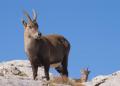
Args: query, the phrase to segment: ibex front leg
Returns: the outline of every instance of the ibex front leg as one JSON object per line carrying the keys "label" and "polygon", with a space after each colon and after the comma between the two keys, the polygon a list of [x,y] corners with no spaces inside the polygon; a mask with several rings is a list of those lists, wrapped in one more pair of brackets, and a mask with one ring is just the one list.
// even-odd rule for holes
{"label": "ibex front leg", "polygon": [[39,66],[35,65],[32,64],[33,77],[34,80],[36,80],[37,75],[38,67]]}

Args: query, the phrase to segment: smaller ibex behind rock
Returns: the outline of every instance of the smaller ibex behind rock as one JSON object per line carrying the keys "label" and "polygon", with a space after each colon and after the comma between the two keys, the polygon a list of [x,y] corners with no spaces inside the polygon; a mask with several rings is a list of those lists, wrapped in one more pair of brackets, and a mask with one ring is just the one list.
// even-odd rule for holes
{"label": "smaller ibex behind rock", "polygon": [[32,67],[33,73],[33,78],[36,79],[38,68],[39,66],[43,66],[45,71],[45,76],[48,81],[49,79],[49,70],[50,66],[54,66],[57,71],[62,75],[68,77],[68,68],[67,70],[68,62],[68,56],[70,48],[70,44],[67,39],[60,35],[51,35],[43,36],[38,30],[38,24],[36,20],[37,18],[36,12],[34,10],[33,13],[33,18],[32,20],[26,11],[25,14],[26,18],[27,16],[28,22],[27,24],[23,19],[22,22],[22,23],[24,27],[24,43],[25,51],[27,55],[28,56]]}
{"label": "smaller ibex behind rock", "polygon": [[90,71],[89,72],[88,68],[84,69],[83,69],[79,72],[81,72],[81,78],[79,79],[75,79],[76,82],[78,82],[82,83],[87,81],[88,79],[88,78]]}

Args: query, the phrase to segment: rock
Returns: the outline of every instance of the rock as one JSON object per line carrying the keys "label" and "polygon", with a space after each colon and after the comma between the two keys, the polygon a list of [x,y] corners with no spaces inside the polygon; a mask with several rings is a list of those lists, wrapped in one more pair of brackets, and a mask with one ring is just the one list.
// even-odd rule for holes
{"label": "rock", "polygon": [[84,83],[87,85],[85,86],[119,86],[120,84],[120,71],[119,71],[117,72],[116,72],[112,74],[108,75],[104,75],[98,76],[94,78],[89,82]]}
{"label": "rock", "polygon": [[[41,66],[38,70],[38,79],[37,81],[33,80],[32,73],[32,69],[30,64],[29,61],[25,60],[15,60],[11,61],[5,62],[0,63],[0,84],[1,82],[0,86],[36,86],[40,85],[38,86],[43,86],[43,84],[47,84],[42,80],[42,76],[44,75],[44,70]],[[52,76],[51,72],[50,75],[51,76]]]}
{"label": "rock", "polygon": [[120,84],[120,71],[114,73],[109,75],[100,75],[94,78],[90,81],[89,82],[79,83],[75,82],[75,80],[71,78],[68,79],[70,80],[66,83],[60,83],[61,81],[60,82],[58,77],[58,81],[59,83],[55,82],[54,83],[55,76],[52,76],[54,75],[50,73],[50,78],[53,79],[53,83],[52,80],[48,82],[42,79],[42,76],[44,76],[44,70],[41,66],[38,70],[38,80],[33,80],[32,73],[32,69],[30,64],[29,61],[25,60],[15,60],[11,61],[5,62],[0,63],[0,86],[119,86]]}

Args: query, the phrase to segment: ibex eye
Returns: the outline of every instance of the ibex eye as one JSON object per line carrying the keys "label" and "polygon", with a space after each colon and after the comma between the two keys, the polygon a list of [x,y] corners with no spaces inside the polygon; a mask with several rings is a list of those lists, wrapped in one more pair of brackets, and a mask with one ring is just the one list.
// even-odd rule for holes
{"label": "ibex eye", "polygon": [[33,26],[29,26],[30,30],[32,27]]}

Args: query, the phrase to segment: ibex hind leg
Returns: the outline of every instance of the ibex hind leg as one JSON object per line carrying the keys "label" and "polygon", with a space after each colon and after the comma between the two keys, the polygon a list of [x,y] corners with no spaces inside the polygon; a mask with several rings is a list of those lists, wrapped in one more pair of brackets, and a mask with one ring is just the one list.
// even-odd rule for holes
{"label": "ibex hind leg", "polygon": [[62,75],[62,82],[66,83],[68,80],[68,68],[67,70],[68,64],[68,56],[65,56],[62,63],[62,72],[61,77]]}
{"label": "ibex hind leg", "polygon": [[63,42],[65,49],[65,53],[62,63],[63,70],[62,71],[63,76],[69,77],[68,76],[68,68],[67,70],[68,66],[68,57],[70,49],[70,42],[69,44],[68,40],[64,39],[64,42]]}
{"label": "ibex hind leg", "polygon": [[68,77],[68,71],[67,66],[68,68],[68,55],[65,55],[65,56],[62,63],[62,75]]}

